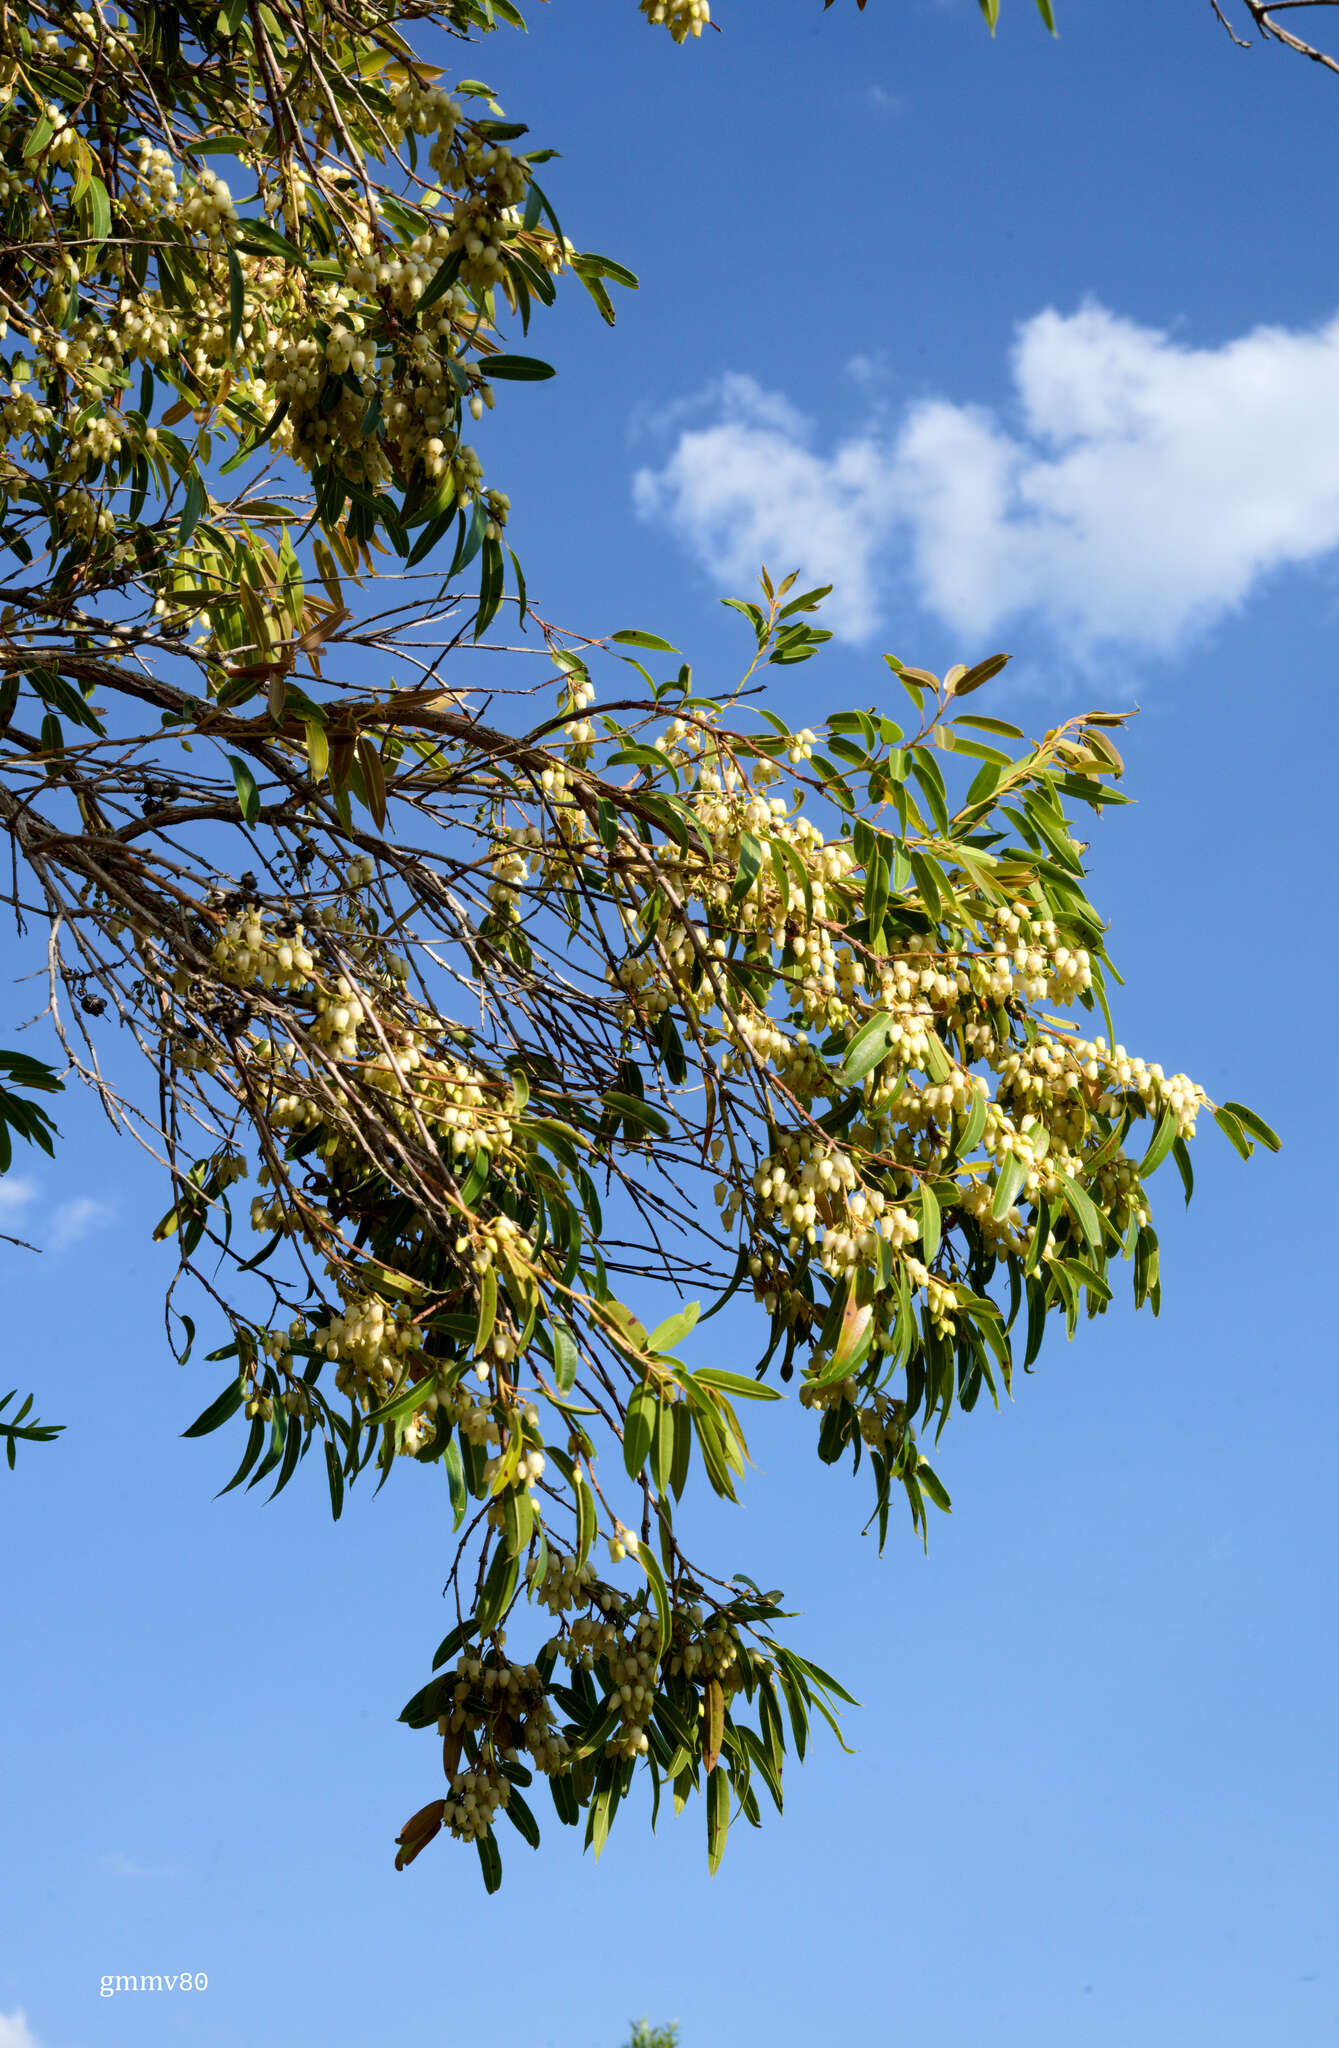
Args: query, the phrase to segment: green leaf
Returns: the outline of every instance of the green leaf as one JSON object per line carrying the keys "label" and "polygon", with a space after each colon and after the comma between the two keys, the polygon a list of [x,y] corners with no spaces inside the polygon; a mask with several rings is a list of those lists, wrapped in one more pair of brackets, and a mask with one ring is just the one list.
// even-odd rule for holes
{"label": "green leaf", "polygon": [[238,222],[237,246],[252,254],[274,256],[292,264],[303,265],[306,260],[302,252],[295,244],[263,222],[244,218]]}
{"label": "green leaf", "polygon": [[219,1498],[242,1483],[261,1451],[265,1437],[265,1422],[258,1416],[252,1419],[251,1430],[241,1463],[233,1477],[220,1492]]}
{"label": "green leaf", "polygon": [[467,1207],[473,1204],[486,1186],[491,1165],[491,1158],[488,1152],[481,1148],[474,1156],[470,1171],[461,1188],[461,1200]]}
{"label": "green leaf", "polygon": [[534,1507],[529,1492],[513,1487],[507,1489],[503,1496],[503,1537],[506,1550],[514,1558],[519,1558],[528,1548],[534,1529]]}
{"label": "green leaf", "polygon": [[676,1439],[676,1410],[681,1405],[662,1395],[658,1403],[656,1426],[651,1453],[651,1478],[656,1491],[664,1498],[673,1486]]}
{"label": "green leaf", "polygon": [[497,1298],[497,1272],[491,1265],[481,1277],[479,1291],[479,1303],[476,1322],[474,1352],[476,1356],[481,1355],[486,1349],[491,1339],[496,1318]]}
{"label": "green leaf", "polygon": [[238,757],[229,755],[228,759],[233,775],[240,809],[243,820],[248,826],[254,826],[258,821],[261,807],[259,791],[249,766]]}
{"label": "green leaf", "polygon": [[1162,1113],[1155,1128],[1154,1135],[1138,1168],[1141,1178],[1150,1175],[1166,1158],[1176,1140],[1178,1128],[1176,1114],[1172,1108],[1165,1108]]}
{"label": "green leaf", "polygon": [[632,645],[648,651],[675,653],[680,652],[669,643],[656,636],[637,629],[624,629],[614,633],[610,637],[613,642],[626,645]]}
{"label": "green leaf", "polygon": [[1005,653],[998,653],[968,668],[954,683],[952,692],[953,698],[959,698],[974,691],[1000,673],[1011,657]]}
{"label": "green leaf", "polygon": [[554,1371],[555,1384],[561,1392],[569,1392],[574,1383],[578,1366],[578,1349],[573,1335],[567,1324],[555,1318],[552,1324]]}
{"label": "green leaf", "polygon": [[183,510],[179,524],[176,542],[178,550],[185,549],[206,508],[206,494],[203,482],[198,473],[192,471],[188,478]]}
{"label": "green leaf", "polygon": [[638,1478],[649,1454],[658,1418],[658,1398],[654,1389],[643,1381],[634,1390],[629,1400],[625,1416],[623,1444],[625,1466],[631,1479]]}
{"label": "green leaf", "polygon": [[54,126],[44,111],[27,138],[23,152],[24,163],[41,153],[54,137]]}
{"label": "green leaf", "polygon": [[541,381],[557,375],[553,367],[537,359],[511,354],[500,353],[481,359],[480,368],[489,380],[500,379],[506,381]]}
{"label": "green leaf", "polygon": [[951,1500],[949,1494],[930,1466],[924,1459],[919,1459],[916,1469],[916,1477],[921,1489],[937,1507],[946,1514],[951,1513]]}
{"label": "green leaf", "polygon": [[457,1531],[463,1522],[467,1510],[469,1496],[464,1472],[462,1455],[458,1441],[453,1436],[447,1441],[441,1457],[447,1474],[453,1514],[453,1526]]}
{"label": "green leaf", "polygon": [[889,864],[882,852],[876,849],[867,865],[863,896],[863,904],[872,946],[879,944],[890,893],[890,873]]}
{"label": "green leaf", "polygon": [[761,844],[752,832],[745,831],[741,838],[738,870],[731,890],[728,907],[732,910],[742,903],[757,879],[762,869],[763,855]]}
{"label": "green leaf", "polygon": [[922,1253],[923,1260],[928,1265],[932,1264],[940,1248],[942,1231],[940,1204],[930,1184],[924,1183],[920,1192],[920,1206]]}
{"label": "green leaf", "polygon": [[1102,1231],[1099,1213],[1088,1195],[1071,1176],[1062,1173],[1058,1176],[1070,1207],[1079,1222],[1085,1238],[1094,1251],[1100,1253],[1102,1248]]}
{"label": "green leaf", "polygon": [[638,1541],[635,1546],[637,1557],[646,1573],[657,1613],[659,1628],[656,1654],[658,1658],[664,1655],[670,1645],[672,1630],[672,1614],[668,1591],[661,1567],[648,1543]]}
{"label": "green leaf", "polygon": [[725,1851],[730,1817],[730,1790],[728,1778],[724,1771],[716,1769],[707,1777],[706,1802],[709,1875],[714,1876],[720,1865]]}
{"label": "green leaf", "polygon": [[738,1399],[761,1401],[773,1401],[785,1398],[781,1391],[757,1380],[739,1375],[720,1368],[704,1366],[694,1371],[693,1378],[698,1385],[714,1389]]}
{"label": "green leaf", "polygon": [[1253,1148],[1241,1124],[1235,1116],[1225,1108],[1221,1107],[1213,1111],[1214,1120],[1243,1158],[1250,1159]]}
{"label": "green leaf", "polygon": [[962,1155],[969,1154],[979,1142],[984,1132],[987,1118],[987,1099],[985,1095],[974,1093],[959,1141],[958,1149]]}
{"label": "green leaf", "polygon": [[882,1012],[867,1020],[847,1046],[838,1076],[845,1085],[850,1086],[864,1079],[887,1055],[889,1030],[894,1021],[890,1014]]}
{"label": "green leaf", "polygon": [[476,1629],[473,1619],[467,1619],[449,1632],[438,1647],[432,1662],[432,1671],[437,1672],[475,1635]]}
{"label": "green leaf", "polygon": [[245,281],[235,249],[230,243],[227,248],[227,258],[229,277],[229,301],[230,349],[235,351],[241,335],[245,311]]}
{"label": "green leaf", "polygon": [[1272,1152],[1278,1152],[1281,1148],[1281,1139],[1256,1113],[1241,1103],[1230,1101],[1221,1106],[1248,1132]]}
{"label": "green leaf", "polygon": [[[433,1678],[424,1686],[405,1704],[398,1718],[401,1723],[412,1728],[422,1729],[432,1726],[441,1713],[446,1693],[445,1682],[439,1678]],[[436,1660],[433,1669],[437,1669]]]}
{"label": "green leaf", "polygon": [[228,1420],[242,1404],[243,1391],[236,1376],[224,1390],[183,1433],[183,1437],[198,1437],[212,1432]]}
{"label": "green leaf", "polygon": [[991,1204],[991,1214],[997,1221],[1002,1219],[1013,1205],[1027,1178],[1028,1163],[1015,1154],[1010,1154],[1000,1170]]}
{"label": "green leaf", "polygon": [[942,1084],[950,1078],[953,1068],[949,1055],[942,1041],[934,1031],[928,1035],[922,1064],[932,1083]]}
{"label": "green leaf", "polygon": [[327,1439],[324,1448],[333,1520],[339,1520],[342,1511],[344,1488],[344,1478],[339,1456],[335,1445]]}
{"label": "green leaf", "polygon": [[480,1633],[485,1634],[496,1628],[506,1613],[516,1588],[519,1571],[519,1559],[502,1543],[494,1551],[475,1610]]}
{"label": "green leaf", "polygon": [[85,200],[89,215],[90,239],[100,246],[108,239],[111,231],[111,209],[107,189],[100,178],[92,176]]}
{"label": "green leaf", "polygon": [[937,922],[942,917],[946,884],[942,871],[932,857],[919,848],[907,847],[907,857],[922,900],[931,918]]}
{"label": "green leaf", "polygon": [[502,1858],[494,1835],[491,1830],[474,1837],[483,1875],[486,1892],[491,1895],[499,1890],[502,1880]]}
{"label": "green leaf", "polygon": [[416,312],[421,313],[437,302],[452,286],[459,274],[464,258],[464,250],[457,250],[448,255],[430,281],[415,306]]}
{"label": "green leaf", "polygon": [[502,1811],[532,1849],[539,1849],[541,1838],[539,1827],[532,1811],[515,1786],[509,1789],[507,1802]]}
{"label": "green leaf", "polygon": [[647,1336],[646,1349],[651,1355],[660,1355],[670,1351],[695,1327],[700,1314],[700,1302],[692,1302],[657,1325]]}
{"label": "green leaf", "polygon": [[316,718],[305,721],[305,741],[311,779],[318,784],[325,778],[329,763],[329,748],[328,737],[324,723]]}

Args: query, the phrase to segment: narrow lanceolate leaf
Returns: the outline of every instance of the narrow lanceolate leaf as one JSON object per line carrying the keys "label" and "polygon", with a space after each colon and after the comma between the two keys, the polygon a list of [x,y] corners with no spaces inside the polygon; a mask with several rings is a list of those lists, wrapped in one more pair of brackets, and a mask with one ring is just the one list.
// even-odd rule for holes
{"label": "narrow lanceolate leaf", "polygon": [[707,1781],[706,1796],[709,1874],[713,1876],[719,1867],[725,1851],[730,1815],[730,1787],[726,1772],[713,1771]]}
{"label": "narrow lanceolate leaf", "polygon": [[742,835],[738,869],[729,900],[729,908],[734,909],[743,901],[756,881],[762,869],[763,857],[762,847],[754,835],[747,831]]}
{"label": "narrow lanceolate leaf", "polygon": [[941,1215],[940,1206],[932,1188],[927,1184],[922,1187],[920,1200],[922,1256],[927,1265],[932,1264],[938,1253],[941,1241]]}
{"label": "narrow lanceolate leaf", "polygon": [[646,1574],[656,1610],[658,1623],[657,1658],[664,1655],[670,1644],[672,1628],[672,1614],[667,1585],[659,1563],[649,1545],[639,1541],[635,1551]]}
{"label": "narrow lanceolate leaf", "polygon": [[1281,1139],[1256,1113],[1241,1103],[1230,1100],[1221,1106],[1253,1137],[1271,1151],[1276,1152],[1281,1149]]}
{"label": "narrow lanceolate leaf", "polygon": [[629,1475],[635,1479],[640,1475],[651,1447],[656,1427],[659,1403],[655,1390],[644,1381],[634,1390],[627,1407],[624,1428],[624,1462]]}
{"label": "narrow lanceolate leaf", "polygon": [[310,775],[313,782],[319,784],[326,778],[329,762],[329,745],[327,732],[323,722],[313,718],[305,723],[305,739]]}
{"label": "narrow lanceolate leaf", "polygon": [[670,653],[679,652],[671,644],[652,634],[636,629],[623,629],[610,636],[615,643],[635,646],[643,650]]}
{"label": "narrow lanceolate leaf", "polygon": [[490,1831],[475,1838],[486,1891],[490,1895],[497,1892],[502,1882],[502,1860],[495,1836]]}
{"label": "narrow lanceolate leaf", "polygon": [[111,209],[109,197],[106,187],[100,178],[94,176],[90,180],[85,202],[88,212],[90,232],[90,239],[99,246],[107,240],[111,231]]}
{"label": "narrow lanceolate leaf", "polygon": [[916,1475],[920,1488],[936,1507],[946,1514],[951,1513],[951,1501],[947,1491],[940,1480],[926,1461],[922,1458],[917,1464]]}
{"label": "narrow lanceolate leaf", "polygon": [[985,1129],[987,1118],[987,1096],[979,1093],[973,1096],[959,1141],[959,1150],[964,1155],[969,1155],[980,1141]]}
{"label": "narrow lanceolate leaf", "polygon": [[863,1025],[847,1046],[840,1071],[840,1078],[847,1085],[853,1085],[863,1079],[887,1056],[889,1043],[888,1034],[894,1020],[887,1013],[879,1013]]}
{"label": "narrow lanceolate leaf", "polygon": [[261,808],[259,790],[249,766],[237,756],[228,756],[243,820],[249,826],[253,826],[258,822]]}
{"label": "narrow lanceolate leaf", "polygon": [[1028,1164],[1016,1154],[1010,1154],[1000,1170],[991,1205],[992,1216],[997,1220],[1002,1219],[1013,1205],[1027,1178]]}
{"label": "narrow lanceolate leaf", "polygon": [[229,280],[229,310],[230,350],[236,350],[241,335],[245,312],[245,285],[240,263],[234,248],[230,244],[227,249]]}
{"label": "narrow lanceolate leaf", "polygon": [[379,830],[384,830],[387,814],[385,781],[380,755],[369,739],[360,737],[356,744],[357,757],[361,768],[368,807]]}
{"label": "narrow lanceolate leaf", "polygon": [[485,1351],[492,1337],[497,1308],[497,1279],[496,1270],[490,1266],[481,1278],[480,1285],[474,1349],[477,1357]]}
{"label": "narrow lanceolate leaf", "polygon": [[486,376],[491,380],[540,381],[552,378],[556,373],[552,366],[540,360],[511,354],[497,354],[482,360],[480,366]]}
{"label": "narrow lanceolate leaf", "polygon": [[1224,1107],[1220,1107],[1213,1112],[1215,1122],[1243,1158],[1250,1158],[1253,1148],[1251,1142],[1238,1118]]}
{"label": "narrow lanceolate leaf", "polygon": [[1175,1110],[1166,1107],[1161,1113],[1152,1138],[1138,1169],[1142,1178],[1151,1175],[1168,1155],[1176,1139],[1178,1127]]}
{"label": "narrow lanceolate leaf", "polygon": [[703,1762],[707,1773],[715,1773],[724,1738],[724,1726],[725,1706],[723,1689],[718,1679],[712,1678],[704,1690],[703,1751]]}
{"label": "narrow lanceolate leaf", "polygon": [[651,1355],[659,1355],[673,1350],[695,1326],[700,1314],[700,1302],[691,1302],[684,1309],[665,1319],[648,1334],[646,1348]]}
{"label": "narrow lanceolate leaf", "polygon": [[576,1343],[571,1331],[565,1323],[555,1319],[552,1326],[555,1383],[561,1392],[569,1392],[574,1384],[578,1363],[578,1353]]}
{"label": "narrow lanceolate leaf", "polygon": [[1094,1251],[1100,1252],[1102,1243],[1101,1223],[1097,1209],[1090,1198],[1072,1177],[1062,1174],[1059,1178],[1069,1206],[1078,1221],[1087,1241]]}
{"label": "narrow lanceolate leaf", "polygon": [[206,509],[207,499],[204,485],[197,472],[193,471],[188,479],[183,510],[179,524],[176,543],[178,549],[185,549]]}
{"label": "narrow lanceolate leaf", "polygon": [[243,1398],[242,1386],[235,1378],[223,1391],[182,1434],[185,1438],[203,1436],[222,1426],[241,1406]]}
{"label": "narrow lanceolate leaf", "polygon": [[755,1379],[750,1379],[718,1367],[704,1366],[696,1369],[693,1376],[697,1385],[718,1390],[734,1398],[767,1402],[785,1398],[779,1390]]}
{"label": "narrow lanceolate leaf", "polygon": [[987,658],[967,669],[954,680],[952,694],[956,697],[961,697],[974,691],[999,674],[1008,663],[1010,656],[1005,653],[998,653]]}

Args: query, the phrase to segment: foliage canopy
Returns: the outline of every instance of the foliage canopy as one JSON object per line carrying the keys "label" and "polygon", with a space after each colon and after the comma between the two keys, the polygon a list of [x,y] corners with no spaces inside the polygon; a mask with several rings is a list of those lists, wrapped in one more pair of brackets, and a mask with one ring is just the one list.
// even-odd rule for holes
{"label": "foliage canopy", "polygon": [[[132,0],[120,12],[52,3],[9,9],[3,75],[3,451],[0,457],[0,812],[16,853],[15,911],[45,932],[50,1018],[66,1069],[6,1055],[0,1129],[49,1148],[53,1126],[34,1097],[77,1075],[165,1165],[173,1192],[156,1234],[177,1250],[167,1329],[184,1365],[205,1303],[225,1380],[187,1435],[239,1434],[232,1488],[318,1477],[336,1517],[351,1483],[419,1467],[449,1494],[458,1539],[446,1582],[455,1620],[404,1720],[441,1736],[447,1785],[400,1830],[402,1865],[442,1829],[476,1846],[489,1890],[500,1882],[499,1818],[535,1845],[534,1778],[597,1852],[639,1768],[679,1806],[701,1793],[713,1870],[733,1816],[781,1804],[784,1758],[850,1695],[785,1638],[783,1596],[690,1556],[679,1507],[694,1487],[734,1501],[750,1458],[741,1411],[791,1386],[821,1462],[864,1469],[881,1544],[898,1501],[919,1535],[950,1500],[923,1446],[1036,1358],[1046,1332],[1104,1312],[1122,1259],[1155,1312],[1161,1283],[1146,1182],[1170,1158],[1185,1184],[1204,1091],[1121,1047],[1107,1009],[1111,967],[1073,819],[1120,803],[1119,714],[1086,713],[1036,739],[964,703],[1001,671],[1003,654],[937,676],[888,658],[897,716],[871,705],[793,730],[765,703],[760,678],[814,655],[823,595],[762,575],[759,601],[730,599],[750,639],[748,668],[730,691],[702,687],[674,648],[639,628],[588,640],[537,616],[504,536],[510,505],[463,436],[503,383],[551,374],[508,342],[575,277],[608,321],[631,272],[571,244],[490,86],[456,75],[472,38],[518,19],[508,1]],[[699,1330],[735,1297],[762,1333],[756,1367],[725,1370]],[[701,33],[704,0],[641,0],[680,42]],[[1238,1151],[1277,1141],[1251,1110],[1211,1110]],[[520,1653],[506,1639],[527,1615],[548,1618]],[[23,1410],[0,1434],[41,1438]]]}

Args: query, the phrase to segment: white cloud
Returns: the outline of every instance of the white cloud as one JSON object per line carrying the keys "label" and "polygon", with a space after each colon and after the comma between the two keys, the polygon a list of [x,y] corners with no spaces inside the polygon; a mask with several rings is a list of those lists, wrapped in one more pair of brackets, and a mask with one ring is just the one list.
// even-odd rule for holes
{"label": "white cloud", "polygon": [[892,508],[885,451],[869,438],[842,444],[831,457],[811,451],[811,426],[785,399],[765,391],[750,377],[730,374],[708,396],[717,417],[712,424],[682,430],[669,461],[659,472],[643,467],[634,478],[635,503],[642,517],[667,521],[713,574],[731,584],[752,588],[760,562],[767,562],[778,576],[803,565],[808,583],[835,583],[826,623],[849,639],[864,639],[878,623],[874,560],[887,533]]}
{"label": "white cloud", "polygon": [[34,1182],[9,1174],[0,1177],[0,1220],[17,1216],[31,1203],[37,1192]]}
{"label": "white cloud", "polygon": [[[103,1855],[101,1859],[103,1866],[115,1876],[131,1880],[148,1879],[176,1874],[176,1866],[158,1866],[141,1863],[121,1852],[111,1852]],[[4,2048],[4,2041],[0,2038],[0,2048]]]}
{"label": "white cloud", "polygon": [[906,111],[907,103],[902,96],[890,90],[878,82],[873,82],[865,88],[863,95],[866,105],[877,113],[890,117],[899,116]]}
{"label": "white cloud", "polygon": [[0,2014],[0,2048],[39,2048],[39,2044],[29,2028],[25,2016],[20,2009],[8,2015]]}
{"label": "white cloud", "polygon": [[1168,652],[1238,608],[1274,569],[1316,563],[1339,546],[1339,317],[1310,332],[1262,326],[1215,348],[1197,348],[1090,303],[1069,316],[1048,309],[1021,325],[1013,351],[1011,419],[940,396],[912,403],[892,425],[877,420],[827,453],[815,448],[811,423],[746,377],[727,378],[708,395],[708,424],[682,428],[667,463],[634,479],[640,513],[668,524],[718,580],[749,578],[762,558],[777,572],[800,566],[807,580],[836,582],[828,623],[846,640],[868,639],[893,587],[909,581],[922,603],[962,635],[976,640],[1029,612],[1080,649],[1107,642]]}
{"label": "white cloud", "polygon": [[78,1197],[59,1204],[50,1221],[48,1242],[51,1250],[58,1252],[68,1249],[110,1221],[114,1211],[109,1206],[91,1197]]}

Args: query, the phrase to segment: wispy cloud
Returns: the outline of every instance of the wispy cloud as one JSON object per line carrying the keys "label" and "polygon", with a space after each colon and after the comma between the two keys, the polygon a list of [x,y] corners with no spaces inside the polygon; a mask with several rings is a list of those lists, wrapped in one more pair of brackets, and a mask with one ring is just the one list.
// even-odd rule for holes
{"label": "wispy cloud", "polygon": [[106,1225],[112,1219],[114,1212],[110,1206],[94,1198],[85,1196],[71,1199],[60,1204],[53,1213],[48,1227],[47,1241],[51,1251],[60,1252],[70,1248]]}
{"label": "wispy cloud", "polygon": [[29,2027],[24,2014],[20,2009],[8,2015],[0,2013],[0,2048],[39,2048],[39,2044]]}
{"label": "wispy cloud", "polygon": [[837,585],[827,621],[842,638],[862,642],[877,629],[890,593],[909,584],[921,603],[967,639],[978,640],[1029,613],[1078,649],[1117,644],[1169,653],[1239,608],[1273,571],[1318,562],[1339,547],[1339,317],[1312,331],[1261,327],[1216,347],[1198,348],[1091,303],[1068,315],[1048,308],[1019,327],[1010,361],[1013,401],[1004,416],[946,396],[928,396],[823,450],[808,419],[748,377],[729,376],[698,400],[696,424],[676,420],[677,436],[665,462],[639,470],[633,485],[641,516],[666,524],[716,577],[750,578],[759,560]]}
{"label": "wispy cloud", "polygon": [[890,118],[902,115],[907,110],[907,103],[903,97],[877,82],[873,82],[864,88],[862,96],[867,106],[880,114]]}
{"label": "wispy cloud", "polygon": [[0,1220],[17,1217],[31,1204],[37,1193],[35,1182],[10,1174],[0,1177]]}
{"label": "wispy cloud", "polygon": [[[176,1874],[177,1866],[158,1866],[141,1863],[120,1852],[108,1852],[101,1857],[102,1866],[115,1876],[132,1880],[157,1878]],[[5,2047],[0,2039],[0,2048]]]}

